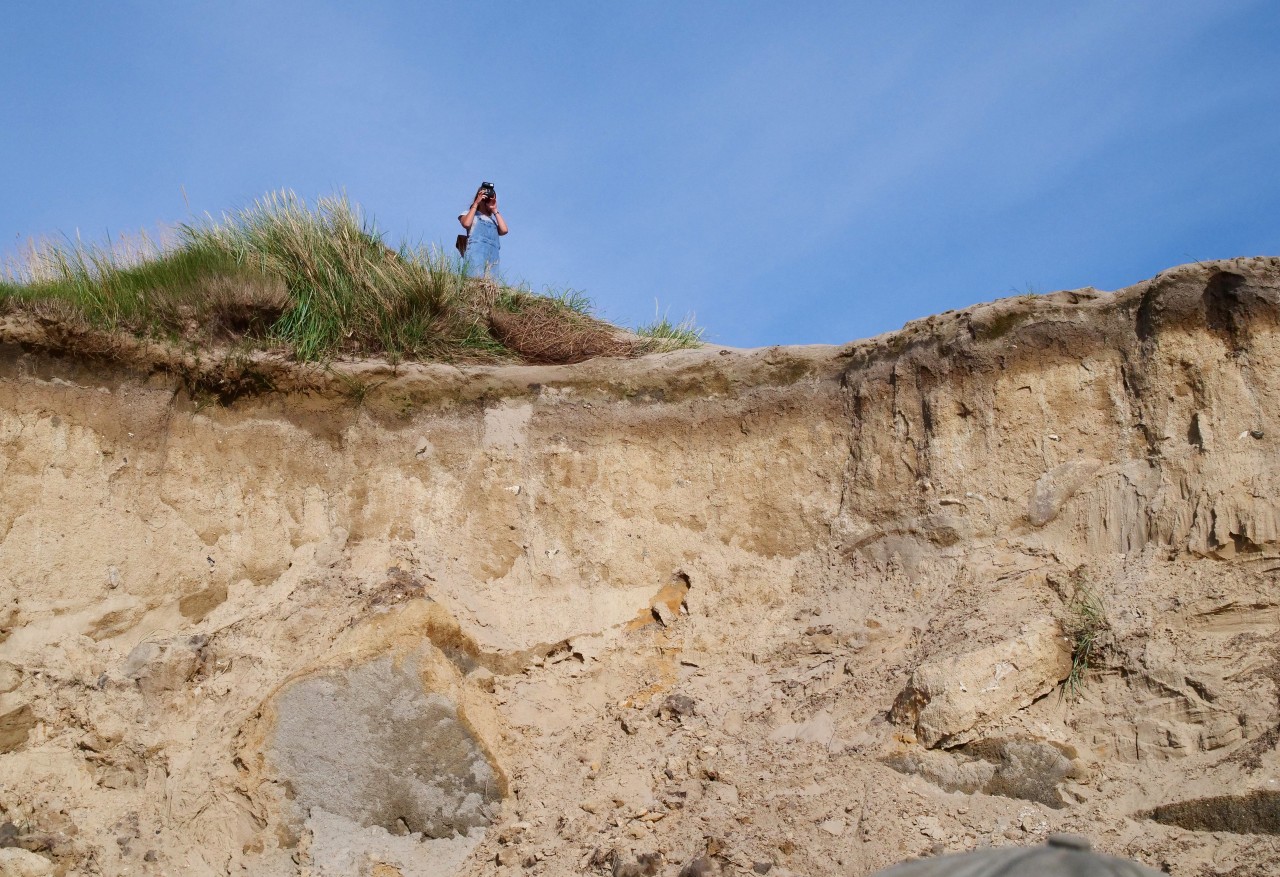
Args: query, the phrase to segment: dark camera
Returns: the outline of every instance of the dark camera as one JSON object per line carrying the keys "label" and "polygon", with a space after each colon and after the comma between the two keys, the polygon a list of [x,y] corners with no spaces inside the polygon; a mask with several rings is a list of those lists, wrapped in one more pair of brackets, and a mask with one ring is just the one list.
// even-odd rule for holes
{"label": "dark camera", "polygon": [[496,196],[496,192],[493,184],[489,182],[482,182],[480,189],[481,191],[486,197],[491,198]]}

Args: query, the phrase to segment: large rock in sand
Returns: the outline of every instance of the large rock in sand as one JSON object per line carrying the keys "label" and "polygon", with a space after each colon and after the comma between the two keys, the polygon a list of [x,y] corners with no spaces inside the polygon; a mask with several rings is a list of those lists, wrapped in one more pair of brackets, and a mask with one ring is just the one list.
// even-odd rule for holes
{"label": "large rock in sand", "polygon": [[[460,632],[438,603],[416,600],[368,619],[342,636],[325,657],[286,680],[264,703],[260,716],[246,730],[242,759],[262,782],[255,795],[268,816],[268,833],[283,839],[283,846],[305,848],[308,866],[317,877],[362,873],[370,860],[395,867],[407,877],[450,873],[480,840],[506,791],[506,779],[485,739],[497,736],[493,718],[478,694],[438,646],[458,647]],[[258,873],[275,873],[265,859],[257,864]]]}
{"label": "large rock in sand", "polygon": [[270,754],[294,793],[294,803],[304,814],[322,808],[362,826],[378,825],[388,830],[420,833],[432,838],[449,837],[490,823],[487,805],[500,797],[497,774],[455,703],[447,694],[431,690],[422,681],[427,654],[412,653],[385,657],[352,667],[333,670],[298,680],[279,693],[273,706],[277,717]]}
{"label": "large rock in sand", "polygon": [[1071,650],[1056,621],[1044,618],[1027,623],[1021,635],[972,652],[943,657],[918,666],[892,708],[889,719],[898,724],[913,726],[918,739],[928,747],[954,747],[977,739],[981,730],[1049,692],[1070,673]]}

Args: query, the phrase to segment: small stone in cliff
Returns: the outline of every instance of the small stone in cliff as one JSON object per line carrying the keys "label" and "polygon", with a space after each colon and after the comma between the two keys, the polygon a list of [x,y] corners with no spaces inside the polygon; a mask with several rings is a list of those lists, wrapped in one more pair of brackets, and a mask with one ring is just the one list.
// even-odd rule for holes
{"label": "small stone in cliff", "polygon": [[12,752],[22,747],[26,742],[31,731],[35,726],[36,720],[30,704],[25,704],[0,715],[0,754]]}
{"label": "small stone in cliff", "polygon": [[720,866],[713,860],[704,856],[695,858],[684,865],[679,873],[679,877],[715,877],[722,873]]}
{"label": "small stone in cliff", "polygon": [[652,605],[651,610],[655,617],[663,627],[670,627],[676,623],[678,619],[677,613],[664,601],[658,600]]}
{"label": "small stone in cliff", "polygon": [[918,817],[915,821],[915,825],[922,835],[930,839],[939,841],[945,839],[946,833],[937,817],[926,815]]}
{"label": "small stone in cliff", "polygon": [[0,694],[8,693],[14,691],[20,684],[22,680],[22,671],[12,663],[0,661]]}
{"label": "small stone in cliff", "polygon": [[957,516],[945,513],[936,513],[924,517],[920,522],[921,531],[929,541],[942,547],[949,547],[972,535],[972,528]]}
{"label": "small stone in cliff", "polygon": [[204,663],[203,650],[209,640],[207,636],[194,636],[174,639],[163,643],[143,642],[133,649],[122,666],[121,673],[127,678],[135,681],[144,694],[158,694],[179,688],[194,677]]}
{"label": "small stone in cliff", "polygon": [[664,699],[659,710],[660,717],[674,717],[680,719],[693,716],[696,712],[696,701],[687,695],[677,694],[671,694]]}

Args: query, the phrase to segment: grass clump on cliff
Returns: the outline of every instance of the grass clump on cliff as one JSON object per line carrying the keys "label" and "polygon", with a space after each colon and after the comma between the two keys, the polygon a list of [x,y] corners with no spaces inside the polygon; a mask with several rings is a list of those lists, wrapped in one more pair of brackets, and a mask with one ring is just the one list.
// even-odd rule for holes
{"label": "grass clump on cliff", "polygon": [[[244,210],[178,227],[171,240],[159,242],[144,238],[106,247],[68,241],[32,247],[21,263],[11,264],[0,281],[0,313],[14,309],[69,329],[103,330],[191,344],[231,343],[252,349],[283,348],[302,361],[328,360],[341,355],[472,361],[572,361],[589,356],[646,353],[638,344],[623,344],[617,329],[590,316],[590,302],[578,291],[542,297],[483,279],[468,278],[457,257],[434,248],[388,247],[376,227],[344,197],[324,198],[311,207],[291,192],[269,194]],[[520,345],[551,334],[566,342],[549,352],[541,342],[531,354]],[[519,308],[497,307],[503,300],[520,302]]]}
{"label": "grass clump on cliff", "polygon": [[702,337],[706,329],[696,326],[694,315],[690,314],[678,323],[672,323],[665,314],[658,315],[655,302],[655,318],[652,322],[642,325],[636,329],[636,335],[649,340],[654,349],[662,352],[686,348],[695,348],[703,345]]}
{"label": "grass clump on cliff", "polygon": [[1100,638],[1109,628],[1104,604],[1101,598],[1085,580],[1077,581],[1075,590],[1066,608],[1067,612],[1063,625],[1064,631],[1071,645],[1071,668],[1063,686],[1063,694],[1072,698],[1078,697],[1088,672],[1096,662],[1095,657]]}
{"label": "grass clump on cliff", "polygon": [[25,310],[48,320],[59,320],[107,329],[150,328],[180,332],[187,321],[198,320],[211,334],[264,332],[287,304],[283,285],[237,264],[225,255],[200,247],[169,249],[144,238],[107,248],[75,244],[51,244],[32,249],[21,267],[10,267],[0,286],[0,310]]}
{"label": "grass clump on cliff", "polygon": [[259,275],[279,279],[287,292],[287,304],[271,327],[272,334],[289,345],[301,360],[315,360],[346,352],[374,352],[415,357],[431,355],[456,344],[464,347],[478,316],[467,300],[464,275],[455,268],[453,260],[436,251],[389,250],[372,224],[365,221],[359,210],[342,198],[321,199],[313,210],[291,193],[278,193],[259,200],[248,209],[200,224],[182,226],[181,232],[187,247],[217,254]]}

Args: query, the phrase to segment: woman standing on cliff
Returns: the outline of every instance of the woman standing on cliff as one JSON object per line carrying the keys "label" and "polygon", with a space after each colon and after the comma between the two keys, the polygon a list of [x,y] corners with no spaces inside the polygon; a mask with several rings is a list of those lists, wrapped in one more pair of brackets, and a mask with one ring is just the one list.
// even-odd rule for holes
{"label": "woman standing on cliff", "polygon": [[477,191],[469,210],[458,217],[460,223],[467,231],[463,263],[469,276],[479,276],[487,274],[496,274],[499,260],[500,236],[508,234],[508,227],[498,209],[496,193],[492,183],[484,182]]}

